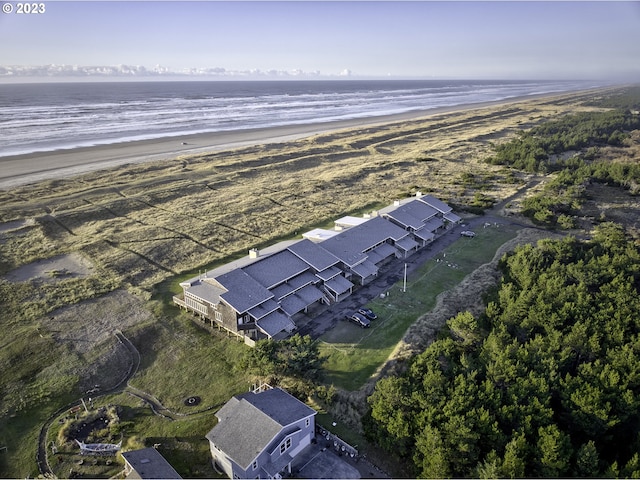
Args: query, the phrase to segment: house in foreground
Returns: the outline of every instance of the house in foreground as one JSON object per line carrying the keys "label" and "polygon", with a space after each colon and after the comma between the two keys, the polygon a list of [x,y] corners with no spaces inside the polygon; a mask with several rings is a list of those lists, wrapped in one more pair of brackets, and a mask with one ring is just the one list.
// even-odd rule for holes
{"label": "house in foreground", "polygon": [[213,462],[230,478],[281,478],[283,473],[291,473],[291,465],[297,455],[310,444],[315,435],[315,416],[317,412],[282,389],[268,387],[232,397],[216,414],[219,423],[205,436],[209,441]]}
{"label": "house in foreground", "polygon": [[125,452],[121,453],[125,461],[125,473],[127,479],[180,479],[182,478],[160,453],[153,447]]}
{"label": "house in foreground", "polygon": [[334,230],[316,229],[302,235],[303,239],[283,242],[260,251],[252,249],[247,256],[181,283],[183,293],[174,297],[174,303],[199,315],[202,319],[243,338],[247,343],[264,338],[284,338],[296,329],[296,316],[305,314],[316,306],[339,302],[349,296],[357,285],[366,285],[377,277],[381,268],[394,259],[407,258],[431,243],[448,228],[461,220],[445,203],[431,196],[418,193],[415,197],[395,202],[390,206],[361,218],[347,216],[336,221]]}

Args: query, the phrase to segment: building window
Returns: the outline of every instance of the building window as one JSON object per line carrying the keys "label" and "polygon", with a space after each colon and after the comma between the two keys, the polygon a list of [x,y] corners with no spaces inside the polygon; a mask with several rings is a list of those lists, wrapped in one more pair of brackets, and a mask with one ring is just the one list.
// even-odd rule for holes
{"label": "building window", "polygon": [[310,419],[308,417],[305,421],[305,426],[308,427],[309,427],[310,423]]}
{"label": "building window", "polygon": [[291,439],[289,436],[280,446],[280,453],[282,454],[291,447]]}
{"label": "building window", "polygon": [[253,470],[256,470],[258,465],[258,463],[256,459],[253,463],[252,468],[253,466]]}
{"label": "building window", "polygon": [[218,311],[216,311],[215,314],[215,319],[220,322],[222,322],[222,313]]}

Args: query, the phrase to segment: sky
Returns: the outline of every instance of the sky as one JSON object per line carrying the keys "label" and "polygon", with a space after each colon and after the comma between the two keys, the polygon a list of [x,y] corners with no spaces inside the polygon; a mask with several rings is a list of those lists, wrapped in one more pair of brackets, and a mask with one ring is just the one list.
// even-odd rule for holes
{"label": "sky", "polygon": [[44,0],[45,12],[38,14],[16,14],[17,3],[0,1],[14,6],[13,12],[0,14],[0,66],[26,66],[56,64],[77,65],[140,65],[150,68],[161,65],[175,71],[192,68],[223,68],[230,71],[271,70],[317,72],[331,77],[349,72],[354,76],[403,78],[610,79],[640,82],[640,2],[592,1],[488,1],[391,1],[320,2],[302,1],[125,1],[72,1]]}

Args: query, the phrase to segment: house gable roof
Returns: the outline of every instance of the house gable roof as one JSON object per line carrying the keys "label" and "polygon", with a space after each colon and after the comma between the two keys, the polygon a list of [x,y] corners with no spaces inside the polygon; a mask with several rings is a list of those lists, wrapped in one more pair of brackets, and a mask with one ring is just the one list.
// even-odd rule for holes
{"label": "house gable roof", "polygon": [[307,239],[304,239],[288,247],[289,252],[290,251],[307,263],[317,271],[322,271],[330,267],[339,263],[339,259],[322,247],[322,246]]}
{"label": "house gable roof", "polygon": [[288,250],[283,250],[245,267],[242,270],[263,286],[267,288],[272,288],[281,283],[303,272],[309,268],[309,265]]}
{"label": "house gable roof", "polygon": [[420,201],[434,208],[442,213],[448,213],[452,211],[452,208],[448,205],[440,200],[430,195],[426,195],[419,198]]}
{"label": "house gable roof", "polygon": [[426,221],[438,214],[438,210],[427,204],[417,200],[412,200],[412,201],[401,206],[394,210],[387,213],[386,215],[405,227],[410,227],[415,230],[421,228]]}
{"label": "house gable roof", "polygon": [[243,313],[251,309],[273,297],[272,293],[262,285],[241,269],[237,269],[219,276],[215,279],[228,291],[220,295],[221,298],[239,313]]}
{"label": "house gable roof", "polygon": [[137,474],[140,479],[178,479],[182,478],[160,453],[154,448],[151,447],[127,452],[122,452],[122,456],[125,460]]}
{"label": "house gable roof", "polygon": [[204,279],[191,283],[190,287],[186,288],[185,291],[213,305],[218,304],[222,295],[226,292],[226,290],[218,286],[209,279]]}
{"label": "house gable roof", "polygon": [[221,450],[242,468],[246,470],[256,457],[269,446],[285,427],[305,418],[315,415],[315,411],[286,392],[278,388],[256,393],[250,392],[232,397],[216,414],[219,422],[205,437]]}
{"label": "house gable roof", "polygon": [[366,259],[367,255],[364,252],[389,239],[396,241],[408,235],[408,233],[400,227],[381,217],[375,217],[359,225],[351,228],[342,232],[338,235],[322,242],[321,246],[337,257],[346,264],[350,266],[354,266]]}

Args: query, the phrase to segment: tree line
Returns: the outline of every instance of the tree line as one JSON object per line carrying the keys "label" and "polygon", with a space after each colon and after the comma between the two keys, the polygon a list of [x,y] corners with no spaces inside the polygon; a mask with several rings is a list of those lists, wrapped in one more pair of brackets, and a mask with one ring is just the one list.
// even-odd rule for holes
{"label": "tree line", "polygon": [[640,128],[640,116],[628,110],[612,110],[603,112],[582,112],[564,117],[560,119],[546,122],[527,131],[520,131],[517,138],[505,143],[494,146],[495,154],[487,159],[488,163],[496,165],[506,165],[532,173],[537,172],[546,173],[564,168],[563,162],[552,160],[552,155],[558,155],[570,151],[579,151],[604,145],[621,146],[629,131]]}
{"label": "tree line", "polygon": [[426,351],[412,359],[404,375],[380,379],[369,401],[371,409],[363,424],[370,440],[412,462],[415,475],[428,478],[463,477],[483,478],[640,476],[640,316],[640,251],[618,224],[602,223],[591,241],[579,241],[571,237],[559,241],[543,240],[536,245],[523,246],[501,260],[504,278],[478,319],[466,311],[449,320],[440,337]]}
{"label": "tree line", "polygon": [[593,183],[601,183],[623,188],[633,195],[640,195],[640,163],[630,163],[598,161],[588,164],[583,158],[577,157],[564,163],[565,168],[554,175],[552,179],[548,181],[541,192],[535,195],[525,198],[522,203],[522,213],[539,225],[569,229],[575,227],[575,219],[583,203],[588,197],[588,186]]}

